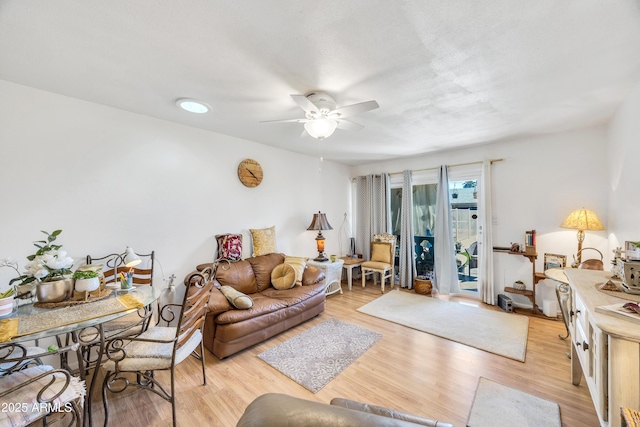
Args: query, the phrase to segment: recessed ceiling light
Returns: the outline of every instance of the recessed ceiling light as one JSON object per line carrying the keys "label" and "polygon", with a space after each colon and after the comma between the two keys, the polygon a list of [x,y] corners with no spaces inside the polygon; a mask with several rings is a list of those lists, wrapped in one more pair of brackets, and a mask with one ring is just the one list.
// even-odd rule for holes
{"label": "recessed ceiling light", "polygon": [[198,114],[202,114],[206,113],[211,109],[209,105],[195,99],[185,98],[180,98],[176,100],[176,105],[182,109],[189,112]]}

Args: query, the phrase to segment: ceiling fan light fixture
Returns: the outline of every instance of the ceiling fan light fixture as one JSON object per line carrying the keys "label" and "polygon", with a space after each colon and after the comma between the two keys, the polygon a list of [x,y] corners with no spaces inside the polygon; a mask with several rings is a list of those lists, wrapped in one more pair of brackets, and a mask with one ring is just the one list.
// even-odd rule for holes
{"label": "ceiling fan light fixture", "polygon": [[212,108],[207,104],[199,100],[188,98],[180,98],[176,100],[176,105],[180,108],[188,112],[199,114],[203,114],[209,112]]}
{"label": "ceiling fan light fixture", "polygon": [[332,135],[337,127],[337,121],[331,119],[323,118],[308,121],[303,125],[308,134],[315,138],[322,140]]}

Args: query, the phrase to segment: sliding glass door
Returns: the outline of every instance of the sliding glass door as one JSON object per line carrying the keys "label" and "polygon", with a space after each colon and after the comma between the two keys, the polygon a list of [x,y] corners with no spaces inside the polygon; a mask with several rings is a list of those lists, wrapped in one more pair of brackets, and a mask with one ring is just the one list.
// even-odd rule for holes
{"label": "sliding glass door", "polygon": [[[478,298],[478,246],[477,242],[478,234],[477,223],[478,215],[478,195],[477,191],[479,175],[479,171],[464,171],[458,173],[454,170],[450,174],[450,182],[449,189],[453,221],[453,232],[456,250],[455,260],[458,271],[458,279],[462,293]],[[434,243],[438,236],[433,233],[435,222],[435,209],[437,186],[433,175],[418,176],[413,186],[413,196],[412,217],[414,232],[414,250],[417,274],[429,278],[433,277],[435,255],[434,250]],[[390,207],[393,232],[399,239],[400,233],[402,198],[402,188],[397,184],[392,182]]]}

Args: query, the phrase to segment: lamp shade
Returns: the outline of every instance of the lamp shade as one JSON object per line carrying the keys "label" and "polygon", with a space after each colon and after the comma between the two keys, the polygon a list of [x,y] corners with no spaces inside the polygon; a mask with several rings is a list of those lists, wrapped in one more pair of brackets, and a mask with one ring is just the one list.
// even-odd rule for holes
{"label": "lamp shade", "polygon": [[331,230],[333,229],[330,224],[329,224],[325,214],[319,211],[318,213],[313,215],[313,218],[311,223],[307,230]]}
{"label": "lamp shade", "polygon": [[313,137],[321,140],[331,136],[334,132],[337,126],[337,121],[325,118],[316,119],[307,121],[304,125],[305,130]]}
{"label": "lamp shade", "polygon": [[134,252],[132,248],[128,247],[127,246],[125,253],[124,261],[125,263],[125,267],[131,268],[132,267],[139,265],[142,261],[138,255]]}
{"label": "lamp shade", "polygon": [[564,220],[560,227],[564,228],[580,230],[605,230],[605,228],[597,216],[593,211],[582,208],[574,211]]}

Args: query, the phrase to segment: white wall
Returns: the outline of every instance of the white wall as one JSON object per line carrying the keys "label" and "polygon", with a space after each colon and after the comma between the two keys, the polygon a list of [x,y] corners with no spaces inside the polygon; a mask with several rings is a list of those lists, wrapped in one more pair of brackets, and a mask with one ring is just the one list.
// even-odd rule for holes
{"label": "white wall", "polygon": [[639,224],[640,200],[638,186],[640,178],[640,84],[638,84],[615,115],[609,126],[609,146],[608,153],[610,202],[609,207],[609,237],[610,249],[620,246],[624,248],[624,241],[640,241],[640,228]]}
{"label": "white wall", "polygon": [[[350,205],[349,167],[325,161],[319,173],[319,159],[272,148],[251,142],[123,111],[6,82],[0,80],[0,174],[2,185],[2,207],[0,211],[0,258],[11,256],[24,266],[26,256],[34,252],[32,242],[43,237],[39,230],[63,229],[59,241],[78,263],[88,254],[99,255],[123,250],[127,244],[143,254],[154,249],[166,277],[175,272],[180,281],[196,264],[212,260],[216,249],[215,234],[231,232],[244,234],[244,257],[251,255],[249,228],[276,226],[278,250],[287,254],[316,257],[315,233],[307,230],[314,212],[324,211],[335,230],[324,232],[328,253],[338,253],[339,226]],[[244,157],[260,161],[264,171],[263,184],[253,189],[242,186],[237,177],[237,166]],[[0,290],[5,289],[13,272],[6,268],[0,270]]]}
{"label": "white wall", "polygon": [[[498,158],[506,159],[493,165],[493,213],[494,217],[493,240],[495,246],[507,246],[512,242],[523,242],[525,230],[536,229],[538,234],[536,270],[543,271],[543,253],[565,254],[569,264],[577,249],[576,231],[559,228],[560,224],[571,211],[583,206],[594,210],[603,222],[607,223],[607,201],[608,195],[606,165],[606,129],[602,126],[577,131],[525,137],[450,151],[404,159],[353,167],[352,176],[384,172],[396,172],[405,169],[415,170],[436,167],[442,164],[452,165]],[[526,258],[495,253],[494,257],[495,265],[494,285],[498,293],[518,279],[523,280],[530,290],[532,286],[532,266]],[[586,232],[585,247],[597,247],[608,258],[606,232]]]}

